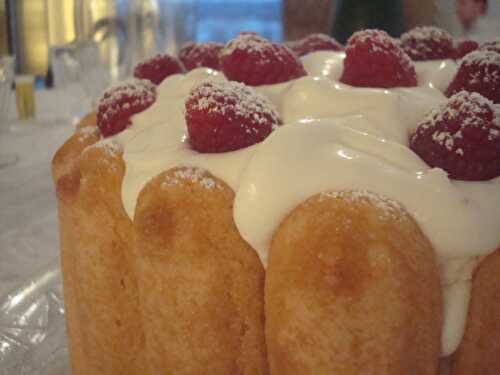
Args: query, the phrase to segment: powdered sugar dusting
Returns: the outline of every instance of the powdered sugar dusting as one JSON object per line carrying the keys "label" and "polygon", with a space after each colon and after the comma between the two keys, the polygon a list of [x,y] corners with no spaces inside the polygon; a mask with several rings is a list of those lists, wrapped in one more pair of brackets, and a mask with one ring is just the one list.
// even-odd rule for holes
{"label": "powdered sugar dusting", "polygon": [[[429,56],[437,53],[436,47],[442,47],[451,50],[453,43],[453,38],[449,33],[442,29],[432,26],[419,26],[421,27],[416,27],[409,31],[402,34],[400,38],[402,47],[410,56],[415,57]],[[447,55],[448,51],[439,51]]]}
{"label": "powdered sugar dusting", "polygon": [[232,54],[235,50],[242,50],[246,51],[250,53],[256,53],[261,54],[270,43],[269,41],[255,34],[251,33],[244,33],[239,35],[235,38],[228,42],[224,48],[221,51],[219,56],[221,57]]}
{"label": "powdered sugar dusting", "polygon": [[496,39],[496,40],[488,42],[483,43],[480,47],[480,50],[489,51],[493,51],[499,53],[500,53],[500,39]]}
{"label": "powdered sugar dusting", "polygon": [[[465,91],[461,91],[451,97],[448,102],[430,112],[422,121],[419,125],[423,130],[434,127],[444,121],[456,123],[457,126],[452,129],[444,130],[438,127],[432,134],[432,139],[437,143],[443,146],[448,150],[453,151],[457,154],[463,156],[465,152],[460,148],[455,147],[456,141],[462,139],[465,132],[467,132],[466,128],[471,127],[481,128],[489,133],[488,138],[491,140],[497,138],[500,133],[500,128],[494,127],[500,125],[500,105],[497,105],[488,99],[477,93],[470,93]],[[492,127],[485,119],[491,118]]]}
{"label": "powdered sugar dusting", "polygon": [[500,66],[500,54],[496,52],[487,50],[476,50],[466,55],[461,61],[460,66],[465,65],[465,66],[470,65],[480,65],[478,66],[487,65],[493,65]]}
{"label": "powdered sugar dusting", "polygon": [[310,34],[303,38],[298,40],[285,43],[285,45],[292,49],[294,51],[300,56],[316,51],[325,50],[339,51],[343,49],[343,47],[340,43],[330,36],[325,34],[319,33]]}
{"label": "powdered sugar dusting", "polygon": [[480,69],[470,74],[469,80],[472,85],[483,83],[489,85],[498,85],[500,88],[500,54],[493,51],[486,51],[478,50],[470,53],[465,56],[460,63],[459,70],[463,67],[468,68],[473,67],[477,67]]}
{"label": "powdered sugar dusting", "polygon": [[80,142],[84,142],[88,138],[100,135],[100,133],[99,129],[95,126],[87,126],[77,129],[77,133],[79,137],[78,139]]}
{"label": "powdered sugar dusting", "polygon": [[354,48],[357,43],[367,44],[370,48],[371,52],[390,55],[396,53],[401,62],[402,66],[406,69],[414,69],[412,60],[399,46],[397,42],[384,31],[376,29],[367,29],[356,32],[348,39],[346,52],[353,47]]}
{"label": "powdered sugar dusting", "polygon": [[107,89],[100,100],[98,109],[100,117],[106,121],[118,113],[123,109],[127,110],[132,107],[139,107],[144,108],[149,106],[155,101],[156,95],[155,85],[148,80],[133,78],[120,83]]}
{"label": "powdered sugar dusting", "polygon": [[173,176],[168,175],[161,184],[161,186],[163,189],[180,184],[182,180],[186,180],[191,182],[200,184],[204,188],[208,190],[222,189],[221,185],[212,178],[208,176],[207,172],[200,168],[188,167],[189,168],[180,169],[176,170],[173,174]]}
{"label": "powdered sugar dusting", "polygon": [[90,147],[102,148],[109,156],[113,157],[117,157],[122,151],[122,149],[120,145],[116,143],[113,139],[105,139],[100,142]]}
{"label": "powdered sugar dusting", "polygon": [[305,37],[304,40],[320,40],[326,42],[336,41],[334,39],[328,35],[321,33],[312,33]]}
{"label": "powdered sugar dusting", "polygon": [[[208,111],[208,113],[218,113],[223,115],[234,116],[251,120],[254,124],[267,124],[270,120],[275,128],[280,122],[277,110],[273,104],[265,97],[252,88],[238,82],[228,81],[211,81],[204,81],[192,89],[190,94],[185,101],[193,103],[192,108],[199,111]],[[247,128],[247,131],[252,131],[252,128]]]}
{"label": "powdered sugar dusting", "polygon": [[192,43],[187,45],[182,51],[179,55],[181,59],[188,69],[192,69],[203,66],[209,67],[213,69],[219,69],[218,56],[219,52],[224,48],[224,45],[220,43],[209,42],[205,43],[197,44]]}
{"label": "powdered sugar dusting", "polygon": [[342,199],[351,202],[366,201],[383,212],[383,217],[387,218],[390,217],[396,219],[400,218],[403,208],[398,202],[366,190],[355,190],[351,191],[341,191],[325,192],[320,194],[320,201],[331,199]]}

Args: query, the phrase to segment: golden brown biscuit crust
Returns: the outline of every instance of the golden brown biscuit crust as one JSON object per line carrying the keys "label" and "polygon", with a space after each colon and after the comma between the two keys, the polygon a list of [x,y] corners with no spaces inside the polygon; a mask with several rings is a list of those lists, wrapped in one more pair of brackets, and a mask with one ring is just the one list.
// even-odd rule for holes
{"label": "golden brown biscuit crust", "polygon": [[139,314],[136,282],[128,258],[132,244],[132,225],[122,206],[121,195],[121,185],[125,169],[121,151],[109,146],[101,147],[90,146],[100,139],[96,126],[89,123],[76,129],[75,133],[54,157],[53,172],[58,200],[61,248],[61,263],[63,275],[66,317],[73,374],[95,375],[134,374],[144,373],[145,369],[143,358],[143,336]]}
{"label": "golden brown biscuit crust", "polygon": [[367,199],[357,193],[347,192],[342,194],[316,195],[294,209],[282,222],[274,235],[270,250],[266,282],[266,337],[271,374],[303,375],[340,374],[346,375],[369,374],[399,375],[404,374],[436,374],[439,360],[442,317],[441,292],[437,267],[430,243],[407,213],[399,205],[369,195]]}
{"label": "golden brown biscuit crust", "polygon": [[452,357],[451,375],[495,375],[500,374],[500,248],[493,253],[489,255],[481,261],[473,276],[471,296],[469,307],[468,318],[464,336],[460,346]]}
{"label": "golden brown biscuit crust", "polygon": [[152,374],[168,373],[181,375],[208,374],[230,375],[239,374],[251,375],[268,373],[264,339],[264,309],[263,304],[264,270],[256,253],[241,237],[233,221],[232,209],[234,193],[225,183],[206,172],[192,168],[174,168],[157,176],[146,185],[138,199],[134,220],[140,300],[146,338],[147,357]]}

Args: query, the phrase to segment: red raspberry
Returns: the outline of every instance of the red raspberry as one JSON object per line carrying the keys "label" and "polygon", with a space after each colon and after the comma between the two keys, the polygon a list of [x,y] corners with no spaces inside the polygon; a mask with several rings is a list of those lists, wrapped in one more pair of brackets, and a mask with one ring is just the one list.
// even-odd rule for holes
{"label": "red raspberry", "polygon": [[495,52],[500,53],[500,39],[496,39],[496,40],[488,42],[483,43],[480,47],[480,50],[490,51],[494,51]]}
{"label": "red raspberry", "polygon": [[196,43],[192,42],[187,42],[183,44],[178,53],[178,57],[181,62],[187,55],[190,51],[190,50],[196,46]]}
{"label": "red raspberry", "polygon": [[273,43],[255,34],[247,33],[239,35],[228,43],[222,50],[220,55],[222,71],[228,79],[237,81],[254,86],[268,84],[273,84],[287,81],[307,75],[306,71],[297,56],[286,46],[279,44]]}
{"label": "red raspberry", "polygon": [[410,148],[422,158],[429,166],[441,168],[448,172],[450,178],[461,180],[488,180],[500,176],[500,106],[493,103],[479,94],[461,91],[450,98],[446,104],[428,114],[420,123],[417,129],[410,139]]}
{"label": "red raspberry", "polygon": [[132,115],[143,111],[152,105],[156,99],[156,91],[155,87],[150,81],[146,80],[133,79],[110,88],[105,92],[100,100],[97,111],[97,124],[103,136],[107,137],[120,132],[131,124],[130,119]]}
{"label": "red raspberry", "polygon": [[377,87],[384,88],[417,86],[417,82],[415,69],[412,61],[407,55],[386,32],[379,30],[364,30],[355,33],[349,38],[346,50],[346,57],[344,61],[344,69],[340,81],[346,84],[359,87]]}
{"label": "red raspberry", "polygon": [[473,92],[477,92],[496,103],[500,104],[500,54],[492,51],[484,51],[478,50],[470,53],[465,56],[460,63],[457,72],[444,94],[449,97],[454,94],[462,90]]}
{"label": "red raspberry", "polygon": [[252,88],[238,82],[220,81],[205,81],[193,88],[185,103],[186,115],[186,120],[190,143],[193,149],[206,153],[214,153],[231,151],[247,147],[263,140],[270,134],[273,129],[281,123],[278,115],[272,104],[263,96],[259,94]]}
{"label": "red raspberry", "polygon": [[157,85],[161,83],[165,78],[171,75],[186,72],[181,62],[176,58],[166,54],[158,54],[158,55],[137,65],[134,70],[134,77],[141,79],[147,79]]}
{"label": "red raspberry", "polygon": [[219,57],[219,53],[224,46],[220,43],[216,43],[208,42],[210,43],[194,44],[194,43],[184,47],[179,53],[179,57],[188,71],[199,67],[206,67],[217,70],[220,70]]}
{"label": "red raspberry", "polygon": [[455,49],[455,59],[458,59],[462,58],[469,53],[477,49],[478,49],[479,45],[477,42],[470,40],[464,40],[466,41],[459,42]]}
{"label": "red raspberry", "polygon": [[401,47],[414,61],[442,59],[450,59],[454,58],[454,44],[453,37],[447,32],[439,28],[431,26],[424,26],[422,27],[417,27],[407,32],[402,34],[400,38],[401,42]]}
{"label": "red raspberry", "polygon": [[312,52],[324,50],[337,51],[343,50],[343,46],[336,40],[328,35],[319,33],[315,33],[293,42],[289,42],[287,45],[295,52],[300,56],[302,56]]}

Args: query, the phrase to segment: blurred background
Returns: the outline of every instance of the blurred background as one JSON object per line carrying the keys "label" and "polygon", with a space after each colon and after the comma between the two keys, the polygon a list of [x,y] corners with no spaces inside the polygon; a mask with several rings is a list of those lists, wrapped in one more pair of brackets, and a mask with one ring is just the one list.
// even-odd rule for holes
{"label": "blurred background", "polygon": [[[111,81],[129,73],[131,69],[138,61],[159,51],[175,53],[185,41],[226,41],[242,30],[254,30],[272,40],[295,39],[312,32],[330,33],[343,43],[353,31],[361,28],[374,27],[385,29],[395,36],[417,25],[437,25],[460,37],[471,33],[474,26],[487,19],[500,24],[500,0],[494,0],[322,0],[3,0],[0,4],[0,55],[16,55],[16,72],[36,75],[47,80],[52,63],[57,65],[60,55],[71,56],[77,60],[92,60],[96,52]],[[82,51],[84,56],[75,56]]]}

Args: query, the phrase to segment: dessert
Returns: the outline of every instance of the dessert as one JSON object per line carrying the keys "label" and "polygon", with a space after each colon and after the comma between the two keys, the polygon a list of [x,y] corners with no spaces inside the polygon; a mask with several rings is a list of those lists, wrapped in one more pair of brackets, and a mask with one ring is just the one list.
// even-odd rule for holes
{"label": "dessert", "polygon": [[479,44],[477,42],[470,40],[464,40],[466,41],[459,42],[456,47],[455,58],[458,59],[462,58],[469,53],[479,48]]}
{"label": "dessert", "polygon": [[183,73],[185,69],[181,62],[176,58],[166,54],[158,54],[158,55],[137,65],[134,70],[134,77],[148,80],[157,85],[163,81],[168,76],[174,74]]}
{"label": "dessert", "polygon": [[[429,60],[429,59],[416,60],[412,64],[416,72],[418,86],[429,86],[444,92],[447,88],[457,69],[457,64],[454,59],[454,55],[441,58]],[[347,54],[343,51],[333,51],[318,51],[305,55],[301,59],[308,74],[315,76],[323,76],[338,81],[343,73],[345,55]],[[380,34],[382,41],[386,39],[386,43],[391,46],[392,50],[397,50],[397,54],[402,55],[400,50],[394,47],[401,47],[401,41],[395,40],[393,42],[387,41],[387,35]],[[396,59],[394,64],[401,64],[400,59],[407,61],[407,57],[405,56]],[[387,76],[391,74],[390,68],[394,66],[384,68]],[[376,65],[373,69],[382,69]],[[397,68],[396,72],[402,70]],[[360,63],[362,69],[364,65]],[[367,35],[365,33],[360,35]]]}
{"label": "dessert", "polygon": [[446,171],[451,178],[458,180],[469,180],[474,181],[489,180],[500,175],[500,108],[479,94],[462,91],[451,97],[449,101],[442,107],[428,114],[422,121],[410,139],[410,147],[430,166],[441,168]]}
{"label": "dessert", "polygon": [[[419,131],[431,120],[445,146],[448,129],[437,120],[440,112],[453,105],[457,97],[446,98],[432,79],[423,80],[403,51],[381,32],[367,31],[353,36],[351,62],[363,78],[356,87],[327,76],[306,75],[301,61],[287,49],[248,32],[228,43],[221,53],[222,72],[201,68],[170,76],[148,93],[148,108],[134,114],[113,94],[99,110],[97,123],[78,130],[53,159],[60,210],[63,267],[72,360],[75,373],[96,374],[172,372],[178,374],[216,373],[223,374],[385,373],[433,374],[448,367],[452,375],[469,373],[493,374],[500,371],[500,363],[493,354],[500,337],[495,329],[499,307],[493,297],[500,287],[496,273],[500,241],[500,178],[498,174],[498,136],[492,140],[493,158],[476,159],[475,145],[464,125],[462,151],[476,163],[493,160],[487,175],[465,176],[475,181],[453,180],[444,169],[431,167],[411,149],[422,139]],[[361,65],[356,59],[379,57],[383,57],[403,73],[397,78],[383,74],[375,87],[365,87],[377,63]],[[475,94],[458,94],[493,113],[477,127],[495,131],[498,106]],[[84,328],[93,313],[101,316],[87,333]],[[120,126],[102,115],[111,106]],[[117,341],[135,343],[129,347],[104,342],[110,335]],[[448,87],[443,70],[429,74]],[[96,127],[112,130],[113,135],[99,139]],[[303,56],[316,58],[324,50]],[[262,77],[251,67],[258,63]]]}
{"label": "dessert", "polygon": [[[271,374],[364,374],[369,370],[382,374],[437,374],[440,340],[439,333],[442,325],[441,292],[432,246],[414,221],[398,204],[364,192],[336,192],[316,195],[295,208],[281,223],[274,236],[270,251],[266,285],[266,336]],[[408,351],[408,342],[415,346]]]}
{"label": "dessert", "polygon": [[266,138],[281,122],[278,115],[266,97],[259,94],[249,87],[236,82],[208,81],[194,87],[186,101],[186,121],[189,143],[194,150],[207,153],[215,153],[232,151],[247,147],[260,142]]}
{"label": "dessert", "polygon": [[336,40],[328,35],[319,33],[310,34],[303,38],[298,40],[286,43],[297,55],[302,56],[312,52],[321,51],[325,50],[328,51],[339,51],[343,50],[343,46]]}
{"label": "dessert", "polygon": [[234,39],[229,42],[221,52],[219,56],[220,58],[221,70],[228,79],[241,82],[251,86],[266,85],[280,83],[306,75],[306,72],[294,53],[287,47],[281,44],[273,43],[253,33],[242,33]]}
{"label": "dessert", "polygon": [[500,39],[496,39],[496,40],[483,43],[480,47],[480,50],[487,51],[493,51],[499,53],[500,53]]}
{"label": "dessert", "polygon": [[182,62],[187,70],[191,70],[200,67],[205,67],[217,70],[220,70],[219,59],[218,55],[224,46],[222,43],[209,43],[200,44],[190,43],[185,44],[181,49],[179,53],[179,58]]}
{"label": "dessert", "polygon": [[448,59],[453,59],[455,56],[454,44],[452,36],[446,31],[436,27],[430,26],[425,26],[421,27],[416,27],[409,31],[402,34],[400,38],[402,48],[410,57],[412,59],[416,61],[425,60]]}
{"label": "dessert", "polygon": [[472,92],[476,92],[500,105],[500,53],[488,50],[477,50],[468,54],[461,60],[456,73],[445,92],[448,97],[462,90],[466,90]]}
{"label": "dessert", "polygon": [[143,317],[143,329],[146,337],[145,352],[150,374],[172,373],[179,374],[268,374],[264,335],[263,289],[264,285],[264,269],[255,252],[240,236],[232,218],[233,191],[222,181],[205,172],[191,168],[174,168],[159,175],[149,182],[140,195],[134,218],[136,261],[141,312]]}

